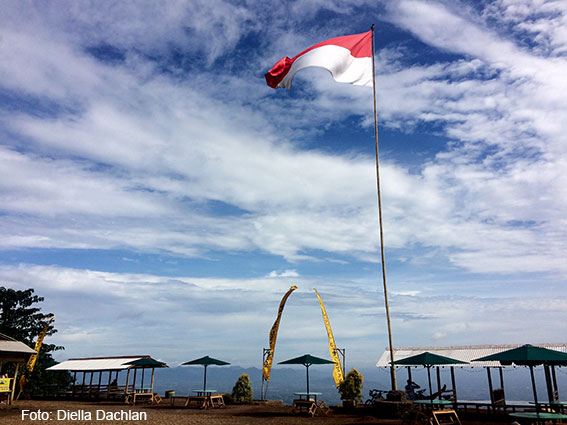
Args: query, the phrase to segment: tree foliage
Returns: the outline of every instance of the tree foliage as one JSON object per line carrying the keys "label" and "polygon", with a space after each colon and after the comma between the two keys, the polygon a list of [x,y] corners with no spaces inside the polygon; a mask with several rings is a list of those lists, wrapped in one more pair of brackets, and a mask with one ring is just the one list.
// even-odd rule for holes
{"label": "tree foliage", "polygon": [[[44,298],[34,294],[34,289],[16,290],[10,288],[0,287],[0,333],[4,334],[24,343],[33,349],[37,339],[49,322],[52,313],[42,313],[37,304],[43,302]],[[27,391],[32,394],[37,394],[45,392],[47,388],[65,387],[70,381],[70,375],[65,373],[44,370],[55,362],[51,353],[65,348],[52,344],[48,344],[44,342],[41,347],[37,361],[32,373],[24,367],[20,372],[25,376],[28,384]],[[47,329],[46,336],[54,335],[57,331],[51,323]]]}
{"label": "tree foliage", "polygon": [[[39,308],[33,305],[44,301],[44,298],[33,294],[35,289],[20,290],[16,290],[4,287],[0,287],[0,332],[26,344],[33,347],[38,336],[43,330],[52,314],[43,314]],[[56,331],[51,324],[46,335],[53,335]]]}
{"label": "tree foliage", "polygon": [[340,384],[338,389],[340,394],[343,401],[350,401],[355,403],[361,401],[363,396],[362,392],[363,382],[363,375],[354,368],[348,372],[344,380]]}
{"label": "tree foliage", "polygon": [[232,390],[232,397],[235,402],[240,403],[252,403],[253,393],[249,376],[246,374],[242,374],[238,379],[234,386]]}

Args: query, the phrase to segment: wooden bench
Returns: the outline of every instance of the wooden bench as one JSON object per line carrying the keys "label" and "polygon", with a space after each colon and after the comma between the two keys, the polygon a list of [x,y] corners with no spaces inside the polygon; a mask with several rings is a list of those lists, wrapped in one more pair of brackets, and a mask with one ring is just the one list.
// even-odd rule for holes
{"label": "wooden bench", "polygon": [[208,397],[204,396],[187,396],[186,399],[185,403],[185,407],[192,407],[194,404],[194,407],[202,408],[206,408],[208,403],[207,402]]}
{"label": "wooden bench", "polygon": [[208,408],[223,407],[225,406],[224,399],[222,394],[210,394],[208,395],[204,395],[190,396],[186,397],[185,407],[192,407],[192,406],[205,409]]}
{"label": "wooden bench", "polygon": [[140,392],[136,393],[131,393],[126,395],[125,402],[127,404],[131,404],[135,405],[136,403],[141,401],[150,404],[159,404],[162,399],[157,393],[149,392]]}
{"label": "wooden bench", "polygon": [[462,425],[455,410],[442,410],[440,411],[432,411],[432,421],[433,425],[454,425],[452,424]]}
{"label": "wooden bench", "polygon": [[330,409],[324,401],[320,401],[322,402],[316,403],[317,406],[316,411],[315,413],[320,415],[323,416],[327,416],[330,410]]}
{"label": "wooden bench", "polygon": [[297,412],[302,413],[304,408],[306,410],[309,415],[313,417],[315,414],[317,410],[317,403],[312,399],[294,399],[293,404],[293,412],[295,413]]}
{"label": "wooden bench", "polygon": [[225,406],[224,399],[222,395],[220,394],[214,394],[207,397],[209,398],[208,402],[209,402],[210,407],[214,408],[215,407],[221,407]]}

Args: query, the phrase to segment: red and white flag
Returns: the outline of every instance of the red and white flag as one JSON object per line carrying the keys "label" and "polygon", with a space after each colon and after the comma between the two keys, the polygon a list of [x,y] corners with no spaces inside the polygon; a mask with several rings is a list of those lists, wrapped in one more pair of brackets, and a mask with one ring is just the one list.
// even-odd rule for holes
{"label": "red and white flag", "polygon": [[285,57],[278,61],[274,66],[265,76],[267,84],[274,89],[284,87],[291,89],[292,78],[300,70],[307,67],[321,67],[328,70],[336,81],[358,85],[372,86],[372,31],[364,33],[339,37],[319,43],[305,50],[293,58]]}

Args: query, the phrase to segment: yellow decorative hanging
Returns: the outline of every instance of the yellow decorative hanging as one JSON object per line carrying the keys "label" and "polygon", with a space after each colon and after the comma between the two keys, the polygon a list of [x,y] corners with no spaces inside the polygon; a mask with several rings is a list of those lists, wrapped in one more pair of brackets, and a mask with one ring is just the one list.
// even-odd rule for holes
{"label": "yellow decorative hanging", "polygon": [[266,359],[263,365],[263,376],[266,381],[269,381],[275,348],[276,340],[282,313],[286,302],[289,297],[293,291],[298,288],[293,284],[283,297],[280,303],[277,317],[270,331],[269,336],[269,340],[270,350]]}
{"label": "yellow decorative hanging", "polygon": [[331,357],[334,362],[333,377],[337,388],[344,379],[344,375],[335,342],[330,323],[322,300],[319,294],[315,288],[312,288],[315,292],[318,298],[321,307],[323,319],[326,329],[328,337],[329,343],[329,349]]}

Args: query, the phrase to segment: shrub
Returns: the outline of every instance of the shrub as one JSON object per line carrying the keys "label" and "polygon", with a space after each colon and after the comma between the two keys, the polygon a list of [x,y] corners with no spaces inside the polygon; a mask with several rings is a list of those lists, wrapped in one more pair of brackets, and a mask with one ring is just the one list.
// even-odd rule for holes
{"label": "shrub", "polygon": [[242,374],[238,379],[234,386],[232,390],[232,397],[235,402],[240,403],[247,404],[252,402],[253,393],[251,385],[249,376],[246,374]]}
{"label": "shrub", "polygon": [[363,375],[353,368],[351,371],[349,371],[344,380],[340,384],[338,388],[339,392],[341,396],[341,400],[349,402],[355,404],[361,401],[363,396],[362,392],[363,382]]}

